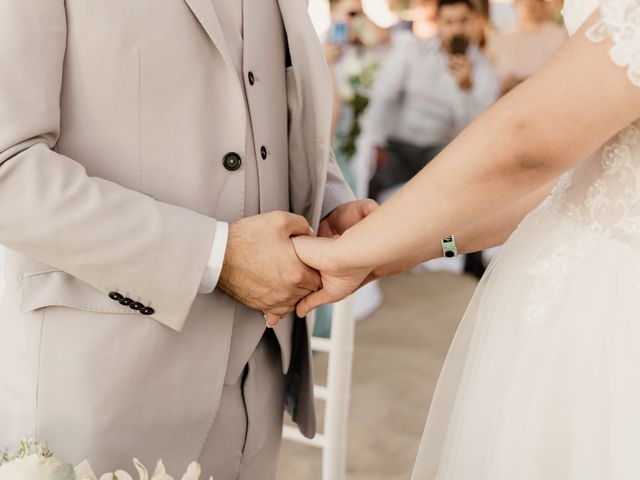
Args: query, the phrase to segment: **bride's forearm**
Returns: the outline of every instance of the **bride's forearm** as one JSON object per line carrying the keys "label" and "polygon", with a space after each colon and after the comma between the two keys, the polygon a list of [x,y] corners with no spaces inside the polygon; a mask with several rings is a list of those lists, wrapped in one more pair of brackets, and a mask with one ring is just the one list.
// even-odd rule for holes
{"label": "bride's forearm", "polygon": [[[534,144],[526,125],[496,124],[498,113],[489,112],[487,117],[467,130],[409,183],[365,220],[346,232],[341,239],[343,257],[351,267],[373,267],[400,262],[406,267],[441,256],[440,240],[450,234],[456,235],[461,252],[478,250],[508,237],[524,214],[516,215],[512,213],[525,198],[557,177],[562,172],[546,165],[528,164],[522,143]],[[503,132],[506,138],[489,140],[484,132],[491,129]],[[550,154],[540,151],[540,157]],[[522,159],[514,162],[513,158]]]}
{"label": "bride's forearm", "polygon": [[[547,184],[532,193],[520,201],[509,207],[503,209],[472,226],[462,229],[456,236],[456,242],[460,254],[475,252],[502,245],[511,235],[527,214],[536,208],[550,193],[557,180],[554,179]],[[442,251],[440,243],[432,247],[433,256],[429,255],[430,259],[442,256]]]}
{"label": "bride's forearm", "polygon": [[[458,232],[454,232],[459,253],[462,254],[484,250],[493,247],[502,245],[509,237],[527,214],[537,207],[549,194],[556,181],[556,178],[511,207],[505,208],[470,227],[464,228]],[[431,260],[442,256],[440,241],[427,247],[425,259],[417,258],[406,258],[394,263],[378,267],[374,272],[375,278],[398,274],[408,270],[422,260]]]}

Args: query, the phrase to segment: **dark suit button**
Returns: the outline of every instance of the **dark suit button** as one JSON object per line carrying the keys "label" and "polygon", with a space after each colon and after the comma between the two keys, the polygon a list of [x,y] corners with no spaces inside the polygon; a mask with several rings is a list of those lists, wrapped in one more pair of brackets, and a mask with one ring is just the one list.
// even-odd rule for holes
{"label": "dark suit button", "polygon": [[151,315],[155,312],[153,308],[149,307],[145,307],[140,310],[140,313],[144,315]]}
{"label": "dark suit button", "polygon": [[128,306],[132,309],[135,310],[140,310],[146,307],[143,304],[139,302],[135,302]]}
{"label": "dark suit button", "polygon": [[251,86],[253,86],[255,82],[255,78],[253,72],[250,71],[248,74],[248,79]]}
{"label": "dark suit button", "polygon": [[109,298],[110,298],[115,301],[119,301],[123,299],[124,297],[120,293],[113,291],[108,294]]}
{"label": "dark suit button", "polygon": [[127,306],[133,303],[133,300],[129,298],[125,297],[118,302],[122,305]]}
{"label": "dark suit button", "polygon": [[267,150],[265,146],[262,146],[260,151],[261,153],[261,158],[264,160],[266,160],[267,156]]}
{"label": "dark suit button", "polygon": [[230,171],[235,171],[239,169],[241,165],[242,161],[239,155],[234,152],[230,152],[225,155],[223,160],[223,164],[226,169]]}

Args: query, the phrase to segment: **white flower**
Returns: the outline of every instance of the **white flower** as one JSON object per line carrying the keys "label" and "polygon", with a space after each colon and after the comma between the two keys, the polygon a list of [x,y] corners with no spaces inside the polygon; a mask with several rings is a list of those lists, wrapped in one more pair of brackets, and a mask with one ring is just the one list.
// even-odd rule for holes
{"label": "white flower", "polygon": [[[64,464],[55,458],[45,444],[39,443],[32,440],[23,440],[17,455],[6,453],[0,455],[0,480],[134,480],[125,470],[117,470],[113,473],[109,472],[102,475],[98,478],[93,471],[88,461],[83,461],[74,468],[71,464]],[[147,468],[135,457],[133,461],[140,480],[175,480],[167,472],[162,460],[158,461],[153,473],[150,478]],[[200,480],[201,468],[199,464],[194,461],[188,467],[181,480]],[[208,479],[213,480],[213,476]]]}
{"label": "white flower", "polygon": [[[201,473],[201,468],[198,463],[194,461],[188,466],[187,470],[183,476],[181,480],[199,480]],[[213,480],[213,477],[210,477],[209,480]]]}
{"label": "white flower", "polygon": [[14,459],[0,466],[0,480],[47,480],[51,477],[53,473],[63,463],[52,457],[46,457],[35,454],[30,454],[23,457]]}
{"label": "white flower", "polygon": [[95,475],[88,462],[85,460],[75,467],[76,480],[97,480]]}
{"label": "white flower", "polygon": [[[85,461],[76,467],[76,472],[77,480],[134,480],[126,471],[118,470],[113,473],[109,472],[104,474],[97,479],[88,462]],[[147,468],[135,457],[133,462],[138,474],[140,480],[175,480],[172,476],[167,473],[163,461],[159,459],[154,471],[150,478]],[[201,468],[199,464],[194,461],[188,467],[186,472],[181,478],[181,480],[200,480]],[[214,480],[211,476],[209,480]]]}
{"label": "white flower", "polygon": [[363,62],[358,57],[354,55],[350,55],[344,60],[343,67],[346,73],[350,76],[356,76],[360,75],[363,69]]}
{"label": "white flower", "polygon": [[338,85],[337,90],[338,96],[341,100],[345,102],[349,102],[353,100],[355,96],[355,91],[353,87],[347,82]]}
{"label": "white flower", "polygon": [[58,466],[49,477],[49,480],[77,480],[73,465],[66,463],[68,464],[63,464]]}

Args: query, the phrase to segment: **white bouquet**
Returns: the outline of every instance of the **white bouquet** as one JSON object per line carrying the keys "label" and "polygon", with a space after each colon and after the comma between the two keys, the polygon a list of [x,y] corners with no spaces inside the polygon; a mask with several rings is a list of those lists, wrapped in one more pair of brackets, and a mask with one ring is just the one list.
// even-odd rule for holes
{"label": "white bouquet", "polygon": [[[114,473],[109,472],[97,477],[86,460],[75,467],[68,463],[64,463],[55,458],[46,445],[37,442],[23,440],[17,454],[12,455],[5,453],[0,454],[0,480],[134,480],[126,471],[118,470]],[[158,461],[154,471],[150,477],[146,467],[135,458],[133,462],[139,476],[139,480],[175,480],[167,473],[162,460]],[[188,467],[186,472],[180,480],[199,480],[201,473],[200,465],[194,461]]]}

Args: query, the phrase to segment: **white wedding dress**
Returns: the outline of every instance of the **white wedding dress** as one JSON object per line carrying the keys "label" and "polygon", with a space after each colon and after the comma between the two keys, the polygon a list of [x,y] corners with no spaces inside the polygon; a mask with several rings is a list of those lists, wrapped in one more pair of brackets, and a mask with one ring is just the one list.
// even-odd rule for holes
{"label": "white wedding dress", "polygon": [[[461,323],[444,366],[431,407],[412,480],[640,480],[640,121],[623,130],[592,156],[563,177],[546,201],[525,218],[490,266]],[[630,81],[640,86],[640,0],[565,0],[565,18],[571,34],[598,7],[603,19],[587,33],[592,41],[602,41],[607,34],[614,40],[610,59],[626,70]]]}

